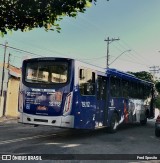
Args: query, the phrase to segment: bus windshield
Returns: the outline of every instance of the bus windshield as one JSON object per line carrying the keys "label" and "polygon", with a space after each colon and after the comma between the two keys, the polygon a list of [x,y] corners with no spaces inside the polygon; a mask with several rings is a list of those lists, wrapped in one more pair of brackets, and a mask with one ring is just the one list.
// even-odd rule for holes
{"label": "bus windshield", "polygon": [[66,83],[68,79],[67,80],[68,74],[68,63],[66,62],[47,61],[46,61],[38,61],[34,62],[28,62],[26,65],[25,72],[25,81],[31,83],[44,83],[48,84],[61,83]]}

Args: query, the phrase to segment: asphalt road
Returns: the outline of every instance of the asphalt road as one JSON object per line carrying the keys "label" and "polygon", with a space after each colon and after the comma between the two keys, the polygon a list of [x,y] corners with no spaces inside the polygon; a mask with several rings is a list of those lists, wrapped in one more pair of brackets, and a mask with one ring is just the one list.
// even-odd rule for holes
{"label": "asphalt road", "polygon": [[[134,124],[125,126],[121,126],[116,134],[111,134],[107,133],[104,129],[93,131],[87,131],[68,129],[63,129],[45,126],[34,127],[34,126],[20,124],[14,123],[0,123],[0,154],[7,155],[19,155],[24,156],[28,154],[33,155],[40,156],[44,154],[44,158],[52,159],[57,161],[62,162],[67,159],[72,161],[70,162],[85,162],[84,159],[88,160],[90,156],[92,160],[91,162],[98,160],[100,160],[95,162],[118,162],[116,161],[119,157],[123,156],[121,162],[147,162],[142,159],[130,161],[124,160],[124,158],[136,155],[136,157],[141,156],[148,156],[158,154],[160,154],[160,138],[156,138],[154,134],[154,120],[150,120],[144,127],[139,124]],[[112,157],[112,160],[107,160],[106,157]],[[148,162],[160,162],[160,161],[150,161]],[[112,154],[121,154],[119,155],[110,155]],[[132,154],[130,155],[123,155],[125,154]],[[102,161],[104,157],[106,160]],[[79,161],[77,160],[82,159]]]}

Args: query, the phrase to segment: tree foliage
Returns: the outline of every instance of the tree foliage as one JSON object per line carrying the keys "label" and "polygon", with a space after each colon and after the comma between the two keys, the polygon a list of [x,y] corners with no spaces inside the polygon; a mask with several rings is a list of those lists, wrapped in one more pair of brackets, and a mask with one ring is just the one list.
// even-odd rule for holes
{"label": "tree foliage", "polygon": [[86,8],[86,7],[90,7],[91,3],[96,3],[96,0],[1,0],[0,3],[0,29],[1,35],[7,34],[8,31],[12,31],[12,30],[16,31],[20,29],[21,31],[30,30],[34,28],[44,27],[46,31],[50,29],[51,30],[56,30],[59,32],[61,28],[60,27],[58,23],[64,16],[75,17],[77,16],[78,12],[85,12]]}
{"label": "tree foliage", "polygon": [[160,111],[160,96],[159,94],[156,98],[155,103],[155,107],[159,109]]}
{"label": "tree foliage", "polygon": [[144,71],[140,71],[142,72],[127,72],[134,75],[137,77],[137,78],[151,82],[155,82],[153,80],[153,75],[151,73]]}
{"label": "tree foliage", "polygon": [[158,96],[157,96],[155,101],[156,109],[157,107],[160,111],[160,82],[158,80],[155,84],[156,90],[158,92]]}

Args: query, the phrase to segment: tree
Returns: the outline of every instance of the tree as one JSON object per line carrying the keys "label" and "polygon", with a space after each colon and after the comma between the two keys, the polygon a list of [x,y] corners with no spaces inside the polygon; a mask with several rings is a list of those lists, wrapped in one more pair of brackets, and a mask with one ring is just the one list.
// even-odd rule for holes
{"label": "tree", "polygon": [[155,103],[155,107],[159,109],[160,111],[160,96],[159,94],[156,98]]}
{"label": "tree", "polygon": [[1,0],[0,5],[0,31],[2,36],[8,32],[13,30],[16,31],[20,29],[22,32],[28,30],[30,30],[34,28],[44,27],[46,31],[49,30],[55,30],[59,32],[61,28],[57,22],[58,22],[63,19],[64,16],[75,17],[77,16],[78,12],[80,12],[84,13],[86,9],[86,7],[90,7],[92,2],[96,3],[97,0]]}
{"label": "tree", "polygon": [[156,82],[155,86],[156,88],[157,93],[158,91],[158,96],[156,98],[155,103],[156,109],[157,107],[160,111],[160,82]]}
{"label": "tree", "polygon": [[153,75],[151,73],[144,71],[140,71],[142,72],[127,72],[134,75],[137,77],[137,78],[151,82],[155,82],[153,80]]}

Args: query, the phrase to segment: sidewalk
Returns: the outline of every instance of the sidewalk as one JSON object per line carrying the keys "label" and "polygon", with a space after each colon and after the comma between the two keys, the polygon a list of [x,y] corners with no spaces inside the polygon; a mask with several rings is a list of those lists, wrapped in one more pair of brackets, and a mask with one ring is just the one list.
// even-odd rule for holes
{"label": "sidewalk", "polygon": [[4,117],[0,117],[0,124],[4,123],[2,124],[6,123],[5,124],[17,123],[18,118],[16,117],[10,117],[2,116]]}

